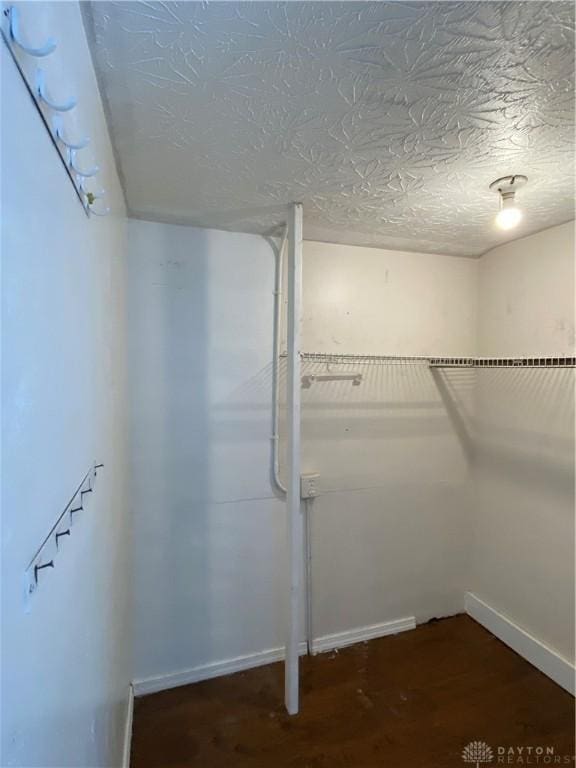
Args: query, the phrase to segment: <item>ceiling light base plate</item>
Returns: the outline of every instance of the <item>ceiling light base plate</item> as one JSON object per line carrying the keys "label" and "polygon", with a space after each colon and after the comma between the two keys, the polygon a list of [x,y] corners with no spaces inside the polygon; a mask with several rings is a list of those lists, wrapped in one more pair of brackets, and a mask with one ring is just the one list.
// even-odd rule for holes
{"label": "ceiling light base plate", "polygon": [[489,185],[489,189],[494,192],[504,195],[515,192],[527,183],[528,179],[525,175],[516,174],[502,177],[494,181]]}

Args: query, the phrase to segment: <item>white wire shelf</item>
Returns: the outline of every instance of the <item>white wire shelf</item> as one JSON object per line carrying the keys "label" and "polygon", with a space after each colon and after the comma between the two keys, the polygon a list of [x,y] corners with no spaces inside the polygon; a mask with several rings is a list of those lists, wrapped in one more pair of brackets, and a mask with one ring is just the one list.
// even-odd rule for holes
{"label": "white wire shelf", "polygon": [[[418,364],[436,368],[479,368],[483,367],[546,368],[571,368],[576,367],[576,357],[558,356],[534,357],[459,357],[375,355],[363,355],[339,353],[318,353],[306,352],[301,354],[301,362],[314,362],[332,364],[364,364],[395,365]],[[281,357],[286,357],[285,353]]]}

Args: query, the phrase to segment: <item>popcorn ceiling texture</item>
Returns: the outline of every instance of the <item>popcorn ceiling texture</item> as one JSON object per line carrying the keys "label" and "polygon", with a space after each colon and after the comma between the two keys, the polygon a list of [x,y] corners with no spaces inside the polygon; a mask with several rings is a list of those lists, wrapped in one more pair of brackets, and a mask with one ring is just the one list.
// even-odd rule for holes
{"label": "popcorn ceiling texture", "polygon": [[487,187],[497,176],[526,173],[530,184],[518,194],[527,215],[514,237],[573,219],[574,59],[574,5],[566,2],[517,2],[214,2],[94,2],[87,11],[88,30],[132,216],[256,233],[269,233],[285,219],[285,205],[293,200],[305,203],[305,238],[380,247],[475,256],[510,237],[493,228],[498,199]]}

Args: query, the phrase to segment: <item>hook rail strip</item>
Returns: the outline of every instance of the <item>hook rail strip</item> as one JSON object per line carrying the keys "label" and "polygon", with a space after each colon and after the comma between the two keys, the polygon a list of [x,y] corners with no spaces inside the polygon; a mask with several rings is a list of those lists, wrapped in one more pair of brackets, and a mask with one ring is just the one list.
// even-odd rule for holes
{"label": "hook rail strip", "polygon": [[[347,363],[380,364],[421,364],[436,368],[520,367],[525,368],[571,368],[576,367],[576,357],[558,356],[534,357],[458,357],[416,356],[393,356],[362,355],[338,353],[301,353],[302,362],[314,362],[343,364]],[[284,353],[281,357],[285,357]]]}
{"label": "hook rail strip", "polygon": [[25,570],[25,600],[27,604],[36,591],[39,585],[41,572],[45,569],[55,569],[54,561],[61,546],[59,542],[60,538],[71,536],[71,529],[75,522],[75,514],[84,511],[85,495],[93,493],[98,471],[105,465],[101,463],[94,463],[85,475],[68,503],[36,551]]}
{"label": "hook rail strip", "polygon": [[84,188],[84,179],[95,176],[99,170],[98,165],[85,170],[76,163],[76,153],[88,145],[90,139],[86,138],[74,141],[65,133],[61,115],[74,109],[78,101],[72,97],[63,102],[57,102],[48,94],[45,71],[37,66],[33,79],[29,77],[25,70],[27,57],[34,59],[50,56],[57,49],[57,42],[51,37],[42,45],[35,47],[24,42],[20,28],[19,9],[14,6],[3,2],[0,17],[0,30],[2,39],[33,103],[73,186],[86,215],[107,216],[111,210],[107,207],[96,209],[93,205],[95,200],[102,197],[103,193],[92,193]]}

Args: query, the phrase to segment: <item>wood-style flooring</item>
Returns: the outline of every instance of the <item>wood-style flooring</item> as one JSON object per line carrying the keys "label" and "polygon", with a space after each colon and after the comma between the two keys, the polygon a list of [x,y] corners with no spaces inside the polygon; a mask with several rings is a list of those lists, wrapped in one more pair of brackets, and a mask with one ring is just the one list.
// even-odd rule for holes
{"label": "wood-style flooring", "polygon": [[[492,748],[493,760],[481,765],[574,765],[574,699],[470,618],[462,615],[420,626],[416,630],[363,643],[342,650],[301,659],[301,713],[289,718],[283,707],[283,664],[271,665],[140,698],[135,703],[131,768],[444,768],[477,764],[463,762],[462,750],[471,741],[483,741]],[[536,754],[538,748],[548,749],[548,761]],[[503,760],[497,749],[516,750]]]}

